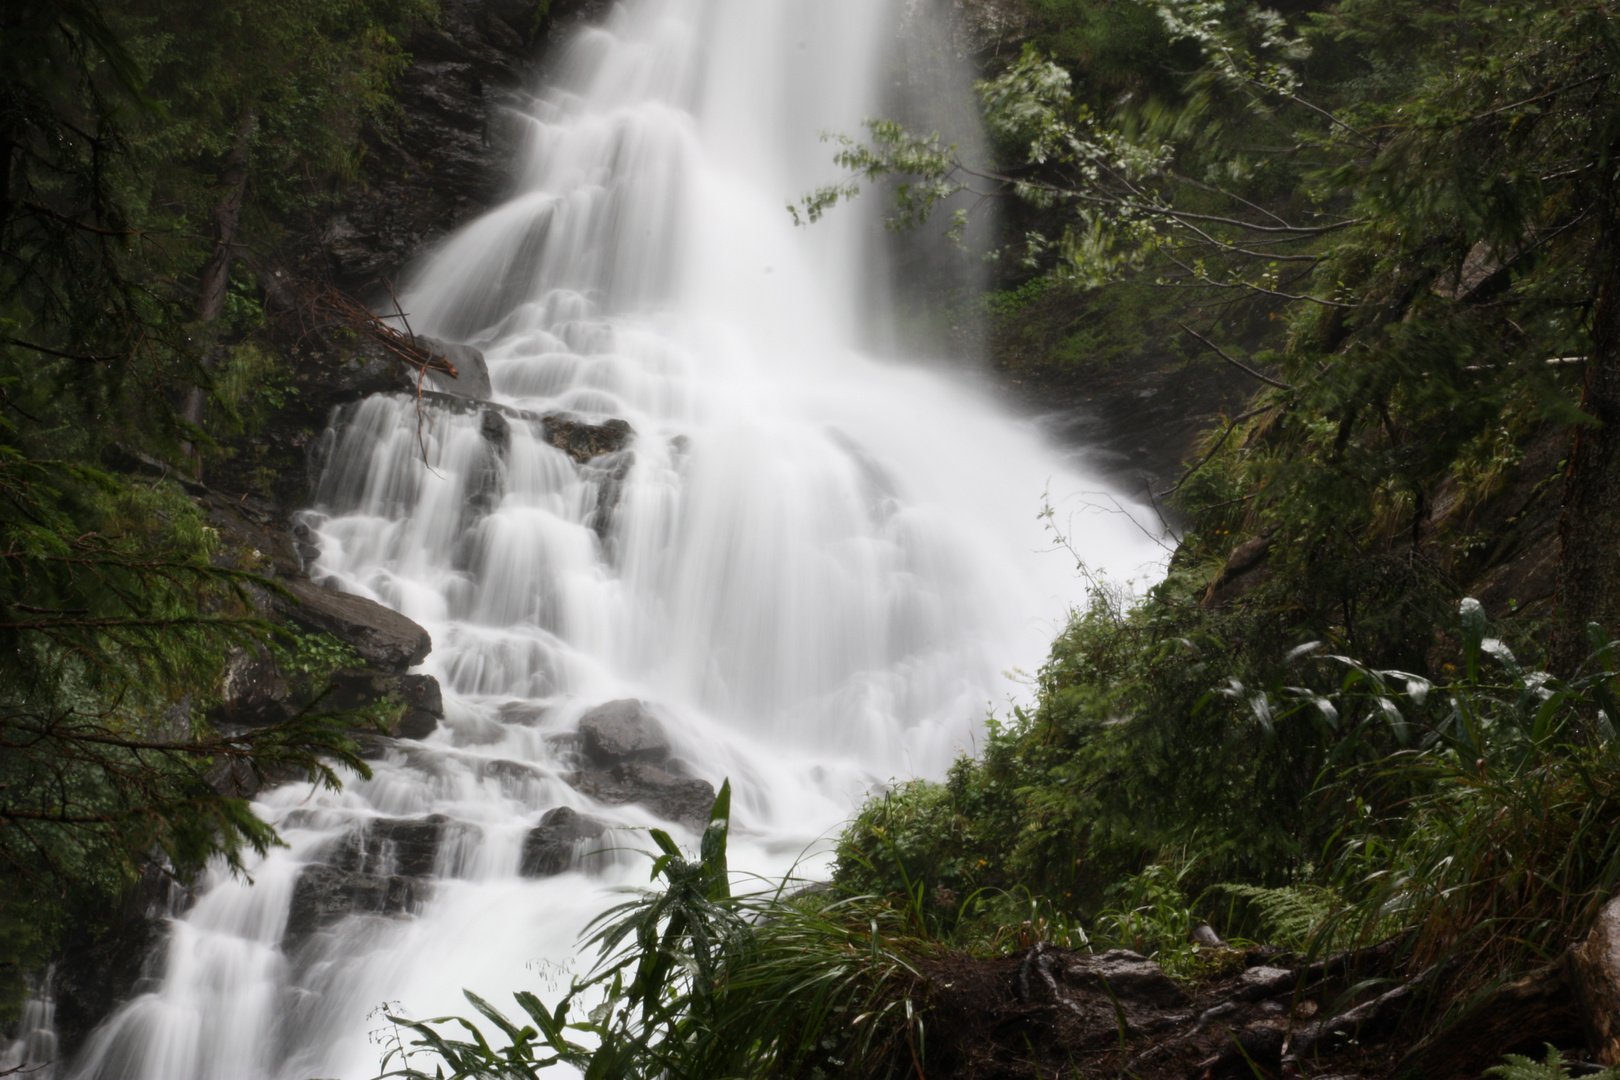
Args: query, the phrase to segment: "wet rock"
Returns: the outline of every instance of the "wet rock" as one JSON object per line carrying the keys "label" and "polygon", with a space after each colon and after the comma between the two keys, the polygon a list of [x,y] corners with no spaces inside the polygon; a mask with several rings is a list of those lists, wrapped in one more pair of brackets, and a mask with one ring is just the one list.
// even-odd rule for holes
{"label": "wet rock", "polygon": [[433,337],[417,336],[415,340],[419,346],[425,346],[433,356],[446,360],[456,369],[457,375],[451,376],[448,372],[426,368],[426,378],[438,391],[485,401],[494,395],[486,360],[481,351],[471,346],[446,342]]}
{"label": "wet rock", "polygon": [[448,819],[440,813],[423,818],[381,818],[370,821],[362,828],[348,834],[328,861],[333,867],[350,872],[374,875],[401,875],[409,877],[426,877],[432,873]]}
{"label": "wet rock", "polygon": [[476,559],[476,545],[472,543],[471,531],[474,520],[495,510],[499,505],[503,496],[503,472],[501,459],[505,452],[505,446],[489,439],[489,416],[499,417],[504,423],[504,417],[494,410],[486,410],[479,430],[486,440],[485,452],[468,468],[465,509],[459,533],[458,552],[454,564],[457,569],[467,569]]}
{"label": "wet rock", "polygon": [[576,732],[546,734],[545,740],[557,759],[575,768],[583,768],[589,764],[584,755],[583,738]]}
{"label": "wet rock", "polygon": [[440,814],[421,819],[376,819],[346,835],[329,853],[327,862],[306,867],[294,887],[284,942],[294,947],[310,935],[354,914],[400,915],[414,910],[432,893],[429,878],[434,869],[448,819]]}
{"label": "wet rock", "polygon": [[1126,950],[1111,950],[1100,954],[1075,956],[1065,969],[1066,980],[1075,985],[1109,989],[1117,997],[1146,1003],[1163,1008],[1171,1008],[1186,1003],[1186,993],[1155,963],[1136,953]]}
{"label": "wet rock", "polygon": [[621,419],[610,419],[600,424],[593,424],[581,418],[567,414],[546,414],[543,420],[543,437],[549,444],[566,453],[578,463],[583,463],[593,458],[626,449],[635,432],[629,423]]}
{"label": "wet rock", "polygon": [[254,727],[277,723],[288,718],[293,713],[288,703],[289,687],[273,657],[261,647],[233,649],[227,658],[221,689],[223,722],[231,726]]}
{"label": "wet rock", "polygon": [[634,452],[624,451],[605,455],[591,460],[582,471],[596,480],[598,487],[597,505],[590,526],[604,542],[609,539],[616,510],[623,493],[624,483],[635,460]]}
{"label": "wet rock", "polygon": [[537,727],[553,712],[551,706],[522,701],[515,701],[502,704],[497,711],[501,723],[514,724],[526,727]]}
{"label": "wet rock", "polygon": [[168,916],[183,909],[190,896],[167,874],[150,863],[99,926],[80,925],[71,929],[56,962],[52,984],[55,1007],[54,1022],[61,1059],[71,1058],[97,1025],[120,1005],[139,994],[153,989],[165,955],[159,947],[169,927]]}
{"label": "wet rock", "polygon": [[476,773],[481,781],[493,781],[509,796],[522,800],[530,786],[546,779],[548,774],[534,765],[505,759],[497,759],[481,762]]}
{"label": "wet rock", "polygon": [[679,777],[653,765],[632,762],[618,765],[609,770],[586,769],[572,775],[567,780],[576,790],[607,805],[642,804],[660,816],[698,831],[705,826],[715,797],[714,788],[707,781]]}
{"label": "wet rock", "polygon": [[299,556],[300,570],[304,572],[318,560],[321,554],[321,549],[316,541],[315,535],[307,523],[301,522],[294,526],[292,530],[294,551]]}
{"label": "wet rock", "polygon": [[305,578],[284,583],[293,600],[283,605],[288,617],[310,628],[331,634],[349,644],[369,663],[385,671],[401,672],[421,662],[431,650],[431,637],[424,628],[401,614],[365,598],[322,587]]}
{"label": "wet rock", "polygon": [[401,876],[383,876],[349,873],[330,866],[318,865],[306,868],[295,885],[283,941],[286,946],[295,947],[311,935],[355,914],[400,915],[416,909],[431,893],[430,883]]}
{"label": "wet rock", "polygon": [[211,526],[215,528],[226,545],[245,556],[243,560],[252,568],[280,578],[293,578],[302,574],[305,559],[298,545],[310,546],[311,535],[306,526],[301,536],[296,529],[288,532],[280,509],[262,499],[250,496],[226,497],[217,492],[204,489],[195,495]]}
{"label": "wet rock", "polygon": [[578,726],[586,754],[595,765],[607,769],[625,762],[659,763],[668,759],[671,747],[663,726],[649,714],[641,700],[619,699],[594,707],[585,713]]}
{"label": "wet rock", "polygon": [[497,409],[486,408],[481,416],[480,433],[497,451],[504,453],[510,446],[511,433],[510,424],[506,417]]}
{"label": "wet rock", "polygon": [[398,716],[389,726],[389,734],[399,738],[422,739],[434,732],[444,715],[441,687],[435,677],[427,675],[350,669],[336,672],[331,678],[331,690],[321,703],[331,710],[356,710],[383,703],[398,710]]}
{"label": "wet rock", "polygon": [[539,825],[528,833],[523,846],[520,874],[525,877],[544,877],[563,873],[572,866],[580,841],[600,837],[606,830],[605,824],[597,819],[581,814],[568,807],[556,807],[542,817]]}

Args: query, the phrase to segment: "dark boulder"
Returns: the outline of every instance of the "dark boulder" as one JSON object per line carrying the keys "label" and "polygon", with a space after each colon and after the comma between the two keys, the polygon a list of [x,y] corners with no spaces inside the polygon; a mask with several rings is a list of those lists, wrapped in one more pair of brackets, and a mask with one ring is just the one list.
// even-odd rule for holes
{"label": "dark boulder", "polygon": [[544,416],[543,436],[546,442],[569,455],[576,463],[583,463],[595,457],[624,450],[634,436],[634,430],[626,420],[614,418],[597,425],[570,414],[557,413]]}
{"label": "dark boulder", "polygon": [[313,934],[355,914],[399,915],[410,912],[427,898],[431,890],[430,883],[396,875],[386,876],[349,873],[327,865],[315,865],[307,868],[300,876],[295,886],[283,940],[285,947],[294,948]]}
{"label": "dark boulder", "polygon": [[660,816],[698,830],[705,827],[715,796],[715,789],[706,781],[677,776],[653,765],[630,762],[607,769],[587,769],[571,775],[568,781],[576,790],[607,805],[642,804]]}
{"label": "dark boulder", "polygon": [[444,715],[441,689],[437,680],[430,675],[348,669],[335,672],[331,678],[331,690],[321,703],[331,710],[356,710],[384,702],[398,710],[398,717],[390,724],[389,733],[400,738],[421,739],[432,733]]}
{"label": "dark boulder", "polygon": [[511,435],[510,422],[497,408],[486,408],[481,416],[480,433],[496,451],[504,453],[510,446]]}
{"label": "dark boulder", "polygon": [[421,819],[375,819],[345,835],[327,854],[327,862],[306,867],[295,885],[283,942],[290,948],[348,916],[357,914],[398,915],[413,911],[432,893],[430,880],[448,819],[440,814]]}
{"label": "dark boulder", "polygon": [[354,872],[424,877],[432,874],[449,818],[440,813],[419,819],[378,818],[368,823],[363,829],[349,834],[331,860],[335,867]]}
{"label": "dark boulder", "polygon": [[290,688],[273,657],[264,648],[256,647],[233,649],[227,658],[221,686],[221,719],[226,725],[241,727],[266,726],[286,719],[294,712],[289,705]]}
{"label": "dark boulder", "polygon": [[570,869],[581,841],[600,837],[606,830],[605,824],[594,818],[580,814],[568,807],[555,807],[542,817],[539,825],[528,833],[523,846],[520,874],[525,877],[545,877],[562,873]]}
{"label": "dark boulder", "polygon": [[352,646],[365,661],[385,671],[401,672],[421,662],[431,650],[431,637],[423,627],[403,615],[366,598],[322,587],[306,579],[287,581],[285,585],[293,600],[283,605],[289,618],[312,629],[329,633]]}
{"label": "dark boulder", "polygon": [[507,796],[520,800],[525,800],[530,790],[536,785],[541,784],[550,778],[550,774],[532,764],[504,759],[481,761],[476,770],[479,781],[491,782],[500,787]]}
{"label": "dark boulder", "polygon": [[305,549],[319,553],[309,542],[312,538],[307,526],[299,525],[289,532],[284,515],[279,508],[263,499],[247,495],[228,497],[206,488],[192,492],[198,504],[226,546],[248,554],[248,562],[266,575],[285,579],[302,576],[306,559]]}
{"label": "dark boulder", "polygon": [[663,726],[649,714],[641,700],[619,699],[594,707],[585,713],[578,726],[586,753],[593,763],[604,769],[626,762],[658,763],[668,759],[671,747]]}
{"label": "dark boulder", "polygon": [[1216,607],[1242,598],[1269,579],[1270,571],[1267,559],[1276,539],[1274,530],[1268,530],[1233,547],[1226,563],[1211,583],[1202,602],[1204,607]]}

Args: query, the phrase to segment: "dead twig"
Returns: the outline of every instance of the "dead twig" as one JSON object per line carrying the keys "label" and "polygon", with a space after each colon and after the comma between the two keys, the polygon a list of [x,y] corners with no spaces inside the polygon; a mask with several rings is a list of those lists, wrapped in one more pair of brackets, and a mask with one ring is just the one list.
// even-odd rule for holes
{"label": "dead twig", "polygon": [[[415,408],[417,423],[416,434],[424,465],[430,472],[434,471],[429,463],[423,431],[422,393],[424,380],[427,369],[425,363],[419,370],[417,379]],[[403,310],[391,281],[385,279],[384,284],[388,291],[396,312],[413,347],[417,339],[410,327],[407,314]],[[455,368],[446,355],[443,360],[453,379],[458,376]]]}
{"label": "dead twig", "polygon": [[306,307],[319,318],[339,323],[367,336],[401,360],[417,369],[416,390],[417,438],[424,466],[439,476],[429,463],[423,430],[424,419],[422,407],[423,385],[427,371],[433,370],[458,379],[460,371],[449,358],[423,345],[411,329],[391,282],[385,282],[397,316],[406,329],[403,333],[365,306],[331,286],[311,298]]}
{"label": "dead twig", "polygon": [[1178,322],[1178,327],[1208,347],[1228,363],[1243,372],[1274,387],[1288,391],[1295,390],[1293,386],[1270,377],[1236,359],[1202,335],[1193,330],[1184,323]]}
{"label": "dead twig", "polygon": [[1197,462],[1186,470],[1172,487],[1157,494],[1156,498],[1164,498],[1177,492],[1187,480],[1206,464],[1219,452],[1226,440],[1241,422],[1276,407],[1275,405],[1266,405],[1247,411],[1232,419],[1206,454]]}

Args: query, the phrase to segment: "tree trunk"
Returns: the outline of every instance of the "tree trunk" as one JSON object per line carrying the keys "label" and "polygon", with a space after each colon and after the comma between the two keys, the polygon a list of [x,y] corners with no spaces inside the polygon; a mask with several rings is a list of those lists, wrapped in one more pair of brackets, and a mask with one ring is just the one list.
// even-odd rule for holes
{"label": "tree trunk", "polygon": [[[248,179],[249,143],[257,122],[257,112],[250,107],[243,110],[239,119],[234,145],[226,160],[220,182],[224,195],[214,209],[215,247],[201,274],[199,294],[195,310],[198,322],[207,323],[216,320],[223,311]],[[206,396],[202,386],[192,386],[181,409],[182,420],[195,425],[202,422]],[[203,366],[212,367],[212,347],[204,353]]]}
{"label": "tree trunk", "polygon": [[1533,970],[1515,982],[1499,987],[1449,1025],[1434,1033],[1409,1050],[1391,1074],[1395,1076],[1439,1080],[1474,1080],[1509,1052],[1539,1056],[1545,1044],[1565,1045],[1582,1037],[1582,1020],[1564,963],[1557,963]]}
{"label": "tree trunk", "polygon": [[1599,1063],[1606,1065],[1620,1064],[1620,897],[1605,905],[1585,940],[1569,952],[1568,959],[1572,982],[1585,1026],[1589,1049]]}
{"label": "tree trunk", "polygon": [[13,161],[18,147],[16,128],[8,126],[0,131],[0,238],[6,233],[14,206],[11,190]]}
{"label": "tree trunk", "polygon": [[1581,407],[1597,424],[1577,430],[1564,485],[1563,508],[1559,523],[1560,544],[1557,589],[1557,619],[1551,646],[1551,669],[1560,676],[1572,676],[1591,652],[1585,627],[1596,622],[1610,639],[1620,633],[1620,223],[1613,200],[1604,209],[1605,222],[1596,257],[1599,278],[1592,328],[1592,353],[1588,360]]}

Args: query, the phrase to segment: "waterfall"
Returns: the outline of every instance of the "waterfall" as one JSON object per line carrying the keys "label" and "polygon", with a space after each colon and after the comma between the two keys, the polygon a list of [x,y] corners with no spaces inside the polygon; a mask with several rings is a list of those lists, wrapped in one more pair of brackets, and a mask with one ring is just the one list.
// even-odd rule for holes
{"label": "waterfall", "polygon": [[[645,826],[660,825],[690,844],[695,834],[642,804],[611,805],[576,788],[580,716],[606,702],[636,700],[668,733],[668,775],[734,784],[732,867],[776,875],[815,853],[865,795],[895,777],[941,774],[987,713],[1021,690],[1005,672],[1034,670],[1083,587],[1066,555],[1043,552],[1042,492],[1059,504],[1107,486],[1020,421],[941,374],[859,353],[877,231],[870,208],[841,209],[813,228],[794,228],[784,204],[836,175],[820,131],[856,132],[881,99],[880,75],[897,12],[878,0],[628,0],[600,27],[582,31],[525,118],[532,129],[510,200],[457,232],[425,261],[400,299],[412,331],[478,347],[487,358],[495,405],[379,394],[336,415],[309,523],[322,549],[314,577],[395,608],[429,628],[435,647],[421,669],[443,684],[446,720],[425,740],[401,740],[337,796],[294,784],[263,793],[255,805],[288,842],[253,868],[251,883],[216,873],[170,929],[149,990],[125,1005],[92,1036],[73,1073],[86,1078],[249,1080],[372,1076],[384,1001],[419,1017],[466,1011],[463,986],[501,1003],[509,990],[565,981],[579,931],[623,883],[646,883]],[[1158,549],[1124,513],[1079,514],[1071,538],[1090,564],[1124,578],[1155,559]],[[580,842],[554,876],[525,876],[525,843],[562,806],[611,827]],[[584,424],[629,423],[628,448],[577,462],[533,418],[566,413]]]}

